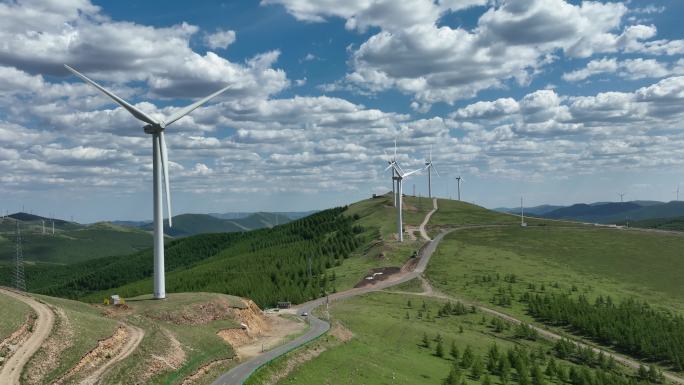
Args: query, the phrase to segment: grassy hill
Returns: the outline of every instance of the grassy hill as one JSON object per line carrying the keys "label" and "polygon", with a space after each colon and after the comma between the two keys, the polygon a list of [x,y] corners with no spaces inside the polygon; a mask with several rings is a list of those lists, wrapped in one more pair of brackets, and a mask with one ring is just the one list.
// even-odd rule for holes
{"label": "grassy hill", "polygon": [[684,216],[680,216],[681,217],[661,218],[649,219],[633,221],[628,221],[618,222],[618,224],[623,225],[627,225],[631,227],[640,228],[653,229],[673,231],[684,231]]}
{"label": "grassy hill", "polygon": [[[264,213],[254,213],[242,218],[232,219],[223,219],[207,214],[182,214],[173,217],[173,227],[169,227],[167,222],[164,223],[164,234],[174,237],[182,237],[199,234],[210,233],[237,232],[247,231],[264,228],[269,228],[279,224],[284,224],[291,221],[289,217],[280,214]],[[154,226],[150,223],[140,227],[145,230],[152,231]]]}
{"label": "grassy hill", "polygon": [[623,222],[627,219],[631,221],[636,220],[641,220],[684,216],[684,202],[680,201],[672,201],[667,203],[650,201],[633,201],[631,202],[602,202],[591,204],[576,204],[571,206],[558,208],[558,209],[539,214],[543,217],[557,219],[566,219],[589,222],[604,223],[616,223]]}
{"label": "grassy hill", "polygon": [[[51,334],[38,351],[29,361],[22,374],[22,384],[47,384],[63,379],[65,383],[80,383],[96,368],[102,365],[117,354],[114,346],[123,342],[113,337],[128,332],[121,330],[122,323],[138,329],[145,334],[134,353],[116,364],[105,374],[102,383],[128,383],[132,377],[144,384],[162,384],[177,385],[182,383],[186,377],[196,374],[205,366],[212,363],[204,375],[198,375],[198,379],[205,382],[212,379],[219,373],[236,364],[235,353],[232,346],[221,338],[218,332],[229,330],[243,334],[240,324],[244,322],[255,335],[261,332],[261,328],[267,321],[258,309],[242,298],[212,293],[178,293],[170,295],[165,301],[150,300],[149,296],[130,298],[124,307],[96,306],[66,299],[37,295],[38,299],[50,305],[54,312],[55,323]],[[8,304],[11,317],[0,317],[0,332],[19,329],[29,311],[9,302],[9,298],[0,293],[0,302],[4,310]]]}
{"label": "grassy hill", "polygon": [[0,261],[11,261],[15,258],[16,242],[16,227],[18,221],[22,237],[23,256],[25,260],[32,263],[68,264],[108,256],[126,254],[150,247],[152,240],[152,235],[146,231],[119,226],[104,222],[91,225],[83,225],[72,222],[55,220],[55,235],[52,234],[52,222],[45,219],[45,233],[43,233],[43,218],[28,214],[20,213],[0,220]]}

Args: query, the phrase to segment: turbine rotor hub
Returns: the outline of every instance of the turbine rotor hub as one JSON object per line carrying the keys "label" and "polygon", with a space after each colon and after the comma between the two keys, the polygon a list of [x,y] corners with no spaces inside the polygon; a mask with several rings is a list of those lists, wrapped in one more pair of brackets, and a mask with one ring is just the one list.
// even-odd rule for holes
{"label": "turbine rotor hub", "polygon": [[157,134],[163,131],[165,127],[165,122],[161,122],[157,124],[149,124],[143,127],[145,133],[150,134]]}

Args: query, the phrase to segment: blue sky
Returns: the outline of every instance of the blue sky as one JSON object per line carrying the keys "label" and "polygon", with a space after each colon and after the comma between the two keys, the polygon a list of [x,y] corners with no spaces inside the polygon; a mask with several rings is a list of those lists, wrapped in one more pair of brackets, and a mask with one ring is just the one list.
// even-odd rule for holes
{"label": "blue sky", "polygon": [[[177,1],[114,2],[79,0],[52,1],[25,0],[0,3],[0,39],[9,43],[0,49],[0,209],[12,212],[20,209],[88,222],[106,219],[147,219],[151,217],[151,142],[135,119],[62,68],[65,62],[107,86],[148,113],[161,117],[225,85],[235,88],[167,129],[174,213],[273,210],[309,210],[349,203],[390,189],[391,183],[383,169],[395,138],[399,144],[399,161],[406,168],[420,168],[430,147],[441,178],[433,178],[433,190],[439,195],[454,194],[454,176],[464,176],[463,199],[489,207],[516,206],[521,194],[529,205],[617,200],[620,191],[629,199],[673,200],[684,161],[684,37],[680,27],[684,4],[677,1],[449,0],[372,1],[290,0],[181,2]],[[425,174],[406,181],[406,192],[427,193]]]}

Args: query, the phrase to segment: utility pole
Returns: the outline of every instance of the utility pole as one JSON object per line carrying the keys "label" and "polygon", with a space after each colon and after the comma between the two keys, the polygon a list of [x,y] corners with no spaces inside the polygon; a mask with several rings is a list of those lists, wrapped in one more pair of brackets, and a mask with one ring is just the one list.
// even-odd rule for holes
{"label": "utility pole", "polygon": [[21,236],[19,222],[17,219],[16,224],[16,245],[15,268],[15,286],[16,290],[24,292],[26,291],[25,277],[24,272],[24,267],[23,254],[21,242]]}
{"label": "utility pole", "polygon": [[413,184],[413,195],[415,198],[416,194],[416,186],[417,185]]}

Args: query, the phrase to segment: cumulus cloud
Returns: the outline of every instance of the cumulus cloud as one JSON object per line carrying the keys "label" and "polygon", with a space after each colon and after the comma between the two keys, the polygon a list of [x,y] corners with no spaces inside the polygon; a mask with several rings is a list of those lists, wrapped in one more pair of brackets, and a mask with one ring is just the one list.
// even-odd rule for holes
{"label": "cumulus cloud", "polygon": [[[346,28],[363,32],[370,27],[380,27],[379,31],[352,52],[351,69],[343,81],[374,93],[394,88],[413,96],[412,109],[425,113],[433,103],[442,102],[452,104],[458,100],[474,97],[482,90],[506,87],[512,82],[524,86],[548,64],[558,60],[558,52],[568,57],[587,58],[597,53],[622,52],[675,55],[684,51],[684,40],[650,40],[657,34],[653,25],[631,25],[620,30],[628,8],[620,2],[583,2],[577,5],[561,0],[512,0],[501,2],[471,1],[407,1],[396,7],[396,2],[380,1],[351,1],[340,7],[334,7],[327,3],[302,0],[266,0],[266,4],[279,3],[300,20],[320,22],[332,16],[346,19]],[[472,30],[440,24],[442,16],[450,12],[455,12],[477,5],[491,5]],[[345,89],[338,83],[327,89]]]}
{"label": "cumulus cloud", "polygon": [[590,61],[584,68],[563,74],[562,78],[567,81],[572,82],[585,80],[590,77],[603,74],[614,74],[620,77],[632,80],[647,78],[660,78],[672,75],[684,74],[684,60],[681,59],[674,63],[667,63],[661,62],[655,59],[648,59],[638,58],[619,61],[615,58],[603,58]]}
{"label": "cumulus cloud", "polygon": [[212,49],[219,49],[217,48],[226,49],[230,45],[236,40],[236,35],[235,31],[231,30],[219,30],[215,32],[204,36],[204,41],[207,46]]}

